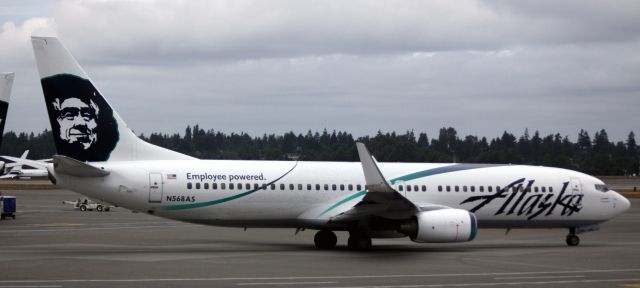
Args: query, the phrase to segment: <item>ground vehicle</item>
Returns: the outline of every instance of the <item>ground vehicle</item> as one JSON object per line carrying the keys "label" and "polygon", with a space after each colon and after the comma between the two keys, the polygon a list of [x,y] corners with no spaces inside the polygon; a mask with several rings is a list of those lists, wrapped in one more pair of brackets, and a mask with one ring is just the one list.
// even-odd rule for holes
{"label": "ground vehicle", "polygon": [[0,196],[0,219],[4,219],[8,217],[12,217],[12,220],[16,218],[15,214],[16,210],[16,197],[14,196]]}
{"label": "ground vehicle", "polygon": [[109,211],[113,207],[111,206],[96,202],[87,198],[83,199],[85,200],[78,199],[75,201],[63,201],[63,205],[64,204],[74,205],[74,208],[81,211],[92,211],[94,210],[98,212]]}

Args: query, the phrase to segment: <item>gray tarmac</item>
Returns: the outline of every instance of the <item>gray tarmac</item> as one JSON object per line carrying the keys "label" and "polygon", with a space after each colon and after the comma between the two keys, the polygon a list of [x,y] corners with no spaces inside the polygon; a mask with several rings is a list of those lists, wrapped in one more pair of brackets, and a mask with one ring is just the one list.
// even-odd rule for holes
{"label": "gray tarmac", "polygon": [[117,208],[110,212],[81,212],[60,203],[64,200],[74,200],[82,196],[65,190],[4,190],[2,194],[18,196],[18,219],[0,221],[0,288],[9,287],[514,287],[640,287],[640,199],[632,199],[632,208],[626,213],[603,225],[600,231],[581,234],[581,245],[569,248],[564,242],[566,230],[513,230],[505,236],[505,230],[481,230],[474,242],[450,244],[418,244],[405,239],[374,239],[374,249],[367,252],[352,252],[345,248],[347,234],[339,234],[339,248],[331,251],[318,251],[313,244],[314,231],[304,231],[295,236],[293,229],[250,229],[210,227],[177,222]]}

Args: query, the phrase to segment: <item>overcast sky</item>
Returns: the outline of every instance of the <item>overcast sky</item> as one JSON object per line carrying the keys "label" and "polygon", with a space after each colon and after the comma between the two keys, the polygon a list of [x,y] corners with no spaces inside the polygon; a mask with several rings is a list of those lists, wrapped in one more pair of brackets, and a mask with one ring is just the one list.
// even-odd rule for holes
{"label": "overcast sky", "polygon": [[130,127],[137,132],[183,133],[186,125],[199,124],[202,128],[255,135],[325,129],[351,132],[356,136],[375,134],[378,130],[403,132],[413,130],[437,137],[439,127],[452,126],[462,135],[496,137],[506,130],[520,136],[526,128],[546,134],[558,132],[574,139],[582,127],[592,135],[599,129],[606,129],[613,140],[624,140],[630,131],[640,132],[640,1],[300,1],[41,1],[0,1],[0,70],[17,72],[6,126],[6,130],[34,132],[50,129],[29,37],[35,31],[55,31]]}

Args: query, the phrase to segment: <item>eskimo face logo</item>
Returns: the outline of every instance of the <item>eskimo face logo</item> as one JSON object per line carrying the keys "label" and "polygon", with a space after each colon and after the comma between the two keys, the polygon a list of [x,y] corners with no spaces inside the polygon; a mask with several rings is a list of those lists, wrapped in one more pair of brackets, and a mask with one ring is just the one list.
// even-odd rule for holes
{"label": "eskimo face logo", "polygon": [[57,120],[60,128],[59,134],[59,138],[69,143],[80,143],[85,150],[91,147],[97,140],[97,120],[100,110],[93,100],[84,101],[78,98],[72,97],[61,102],[57,97],[52,104],[56,112],[58,112]]}
{"label": "eskimo face logo", "polygon": [[74,158],[81,161],[107,161],[111,153],[115,148],[119,139],[118,128],[111,108],[90,81],[73,75],[62,74],[42,79],[42,84],[55,142],[57,153]]}

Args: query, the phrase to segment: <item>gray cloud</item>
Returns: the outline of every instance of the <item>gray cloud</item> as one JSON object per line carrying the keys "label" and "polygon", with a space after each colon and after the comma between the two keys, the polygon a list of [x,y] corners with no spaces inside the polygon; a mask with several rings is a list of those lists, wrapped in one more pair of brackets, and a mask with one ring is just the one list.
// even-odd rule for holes
{"label": "gray cloud", "polygon": [[138,132],[178,132],[189,124],[230,132],[244,131],[256,135],[273,132],[333,129],[350,131],[357,135],[372,134],[378,130],[425,131],[435,135],[439,127],[453,125],[462,133],[493,137],[505,130],[520,134],[526,127],[546,133],[559,132],[573,136],[582,128],[592,131],[606,127],[613,139],[624,139],[630,130],[639,131],[640,117],[635,109],[640,106],[640,38],[640,3],[633,1],[607,2],[595,1],[263,1],[59,1],[52,15],[37,15],[22,24],[4,24],[0,39],[0,61],[18,72],[7,128],[22,131],[40,130],[48,127],[27,35],[40,28],[53,27],[130,126]]}

